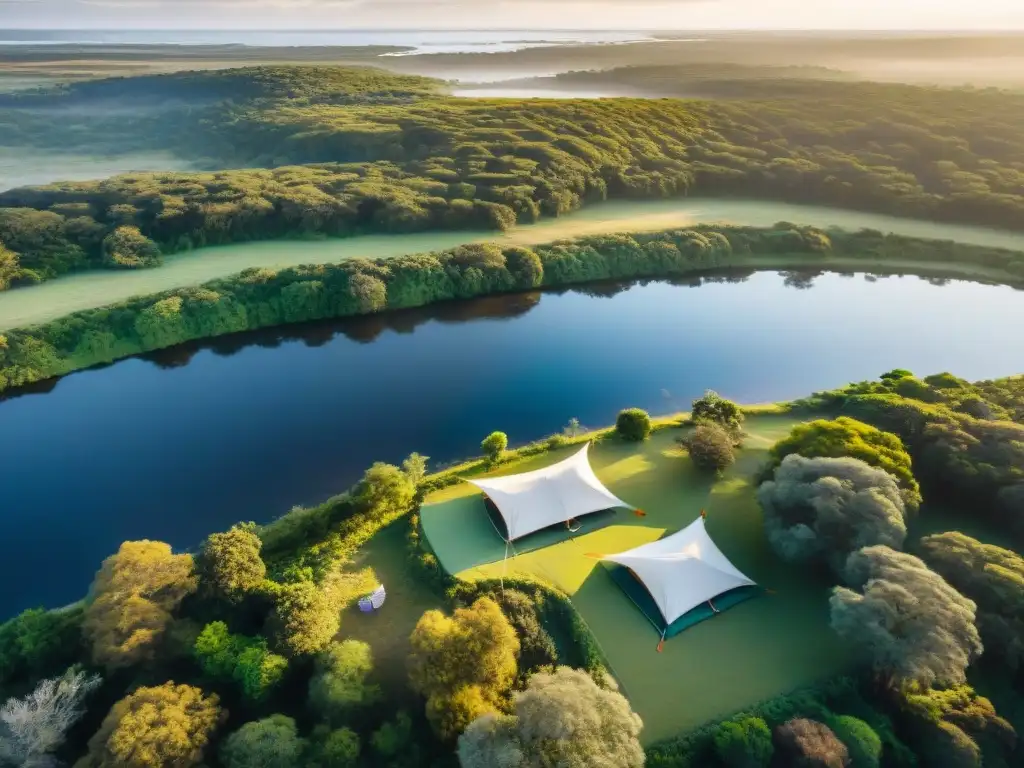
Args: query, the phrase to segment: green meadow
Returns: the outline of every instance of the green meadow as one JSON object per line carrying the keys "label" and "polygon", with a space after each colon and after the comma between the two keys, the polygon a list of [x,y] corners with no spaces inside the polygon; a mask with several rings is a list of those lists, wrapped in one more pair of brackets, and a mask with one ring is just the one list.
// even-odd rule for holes
{"label": "green meadow", "polygon": [[[443,566],[461,579],[472,580],[512,576],[539,577],[566,592],[595,635],[610,668],[644,722],[643,740],[649,744],[842,671],[847,662],[846,652],[828,625],[828,584],[808,578],[807,570],[785,565],[769,550],[754,493],[753,477],[766,458],[769,447],[801,420],[792,416],[767,414],[749,417],[745,426],[748,436],[738,462],[719,479],[699,474],[676,444],[680,429],[663,429],[639,446],[612,440],[596,442],[589,454],[596,473],[613,493],[644,511],[644,518],[622,511],[604,528],[568,539],[560,531],[542,531],[542,542],[522,541],[528,551],[503,558],[504,546],[485,513],[481,494],[465,482],[429,496],[420,516],[425,534]],[[715,542],[737,566],[772,593],[743,603],[668,640],[660,654],[657,650],[659,635],[593,556],[623,551],[680,529],[698,517],[702,508],[708,512],[708,529]],[[578,449],[576,445],[502,466],[495,474],[520,473],[558,461]]]}

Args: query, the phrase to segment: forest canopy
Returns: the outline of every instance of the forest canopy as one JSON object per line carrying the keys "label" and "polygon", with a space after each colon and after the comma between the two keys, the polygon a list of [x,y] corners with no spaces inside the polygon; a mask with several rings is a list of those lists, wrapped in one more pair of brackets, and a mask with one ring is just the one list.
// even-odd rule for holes
{"label": "forest canopy", "polygon": [[[207,167],[267,169],[138,174],[94,182],[69,182],[0,192],[0,287],[51,278],[74,268],[151,266],[165,253],[206,245],[268,238],[442,229],[500,229],[572,211],[587,203],[612,198],[662,198],[692,194],[762,197],[1020,229],[1024,211],[1024,97],[1012,93],[787,79],[756,98],[721,101],[617,99],[597,100],[481,100],[448,98],[438,82],[362,68],[256,67],[244,69],[105,80],[74,84],[62,90],[0,97],[0,128],[13,144],[64,148],[95,136],[119,146],[169,150],[193,159],[199,150]],[[112,103],[140,111],[128,126],[103,114]],[[56,117],[67,105],[77,109],[74,130]]]}

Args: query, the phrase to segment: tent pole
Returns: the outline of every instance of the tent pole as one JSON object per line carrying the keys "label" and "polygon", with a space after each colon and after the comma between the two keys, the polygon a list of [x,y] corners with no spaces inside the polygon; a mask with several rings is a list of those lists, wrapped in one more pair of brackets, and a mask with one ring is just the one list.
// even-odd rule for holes
{"label": "tent pole", "polygon": [[715,614],[719,614],[720,612],[716,607],[710,598],[707,602]]}
{"label": "tent pole", "polygon": [[504,591],[504,577],[507,567],[508,550],[509,546],[509,542],[506,538],[505,555],[504,553],[502,573],[500,579],[500,583],[503,599],[505,594]]}
{"label": "tent pole", "polygon": [[662,631],[661,638],[659,643],[657,647],[657,652],[660,653],[663,651],[667,629]]}

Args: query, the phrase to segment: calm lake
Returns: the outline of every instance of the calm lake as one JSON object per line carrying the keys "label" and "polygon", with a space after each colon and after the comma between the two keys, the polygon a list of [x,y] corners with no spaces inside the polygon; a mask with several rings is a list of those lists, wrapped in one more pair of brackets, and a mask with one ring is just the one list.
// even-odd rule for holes
{"label": "calm lake", "polygon": [[154,538],[185,548],[239,520],[268,521],[296,504],[312,504],[348,487],[373,460],[399,461],[413,450],[433,456],[432,466],[475,454],[480,440],[493,429],[504,429],[517,444],[556,432],[573,416],[591,428],[610,423],[622,407],[639,406],[660,413],[682,410],[708,387],[746,403],[787,399],[905,366],[923,375],[947,369],[976,380],[1024,371],[1024,348],[1008,343],[1012,329],[1024,326],[1024,292],[957,280],[941,285],[914,277],[819,276],[810,284],[774,272],[692,283],[600,286],[581,291],[510,296],[445,305],[434,309],[239,335],[70,375],[48,389],[0,401],[0,580],[19,587],[0,592],[0,617],[34,605],[60,606],[81,597],[101,561],[127,539]]}

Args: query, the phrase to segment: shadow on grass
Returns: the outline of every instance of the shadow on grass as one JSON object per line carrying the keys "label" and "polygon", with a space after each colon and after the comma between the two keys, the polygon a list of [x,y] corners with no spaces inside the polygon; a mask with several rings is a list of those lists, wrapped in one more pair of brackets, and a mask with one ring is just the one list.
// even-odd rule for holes
{"label": "shadow on grass", "polygon": [[410,651],[409,636],[425,610],[445,609],[444,600],[420,578],[407,559],[405,536],[409,520],[402,519],[380,531],[359,553],[354,564],[356,568],[372,567],[387,592],[387,599],[381,609],[372,613],[361,613],[355,604],[343,613],[339,639],[353,638],[371,645],[374,661],[373,679],[381,685],[389,701],[408,702],[409,706],[421,706],[420,699],[408,689],[406,660]]}

